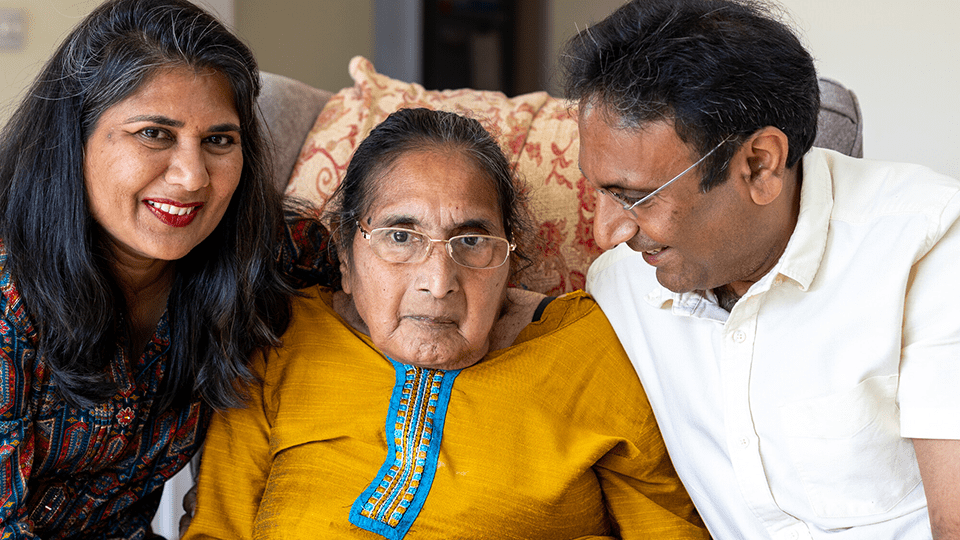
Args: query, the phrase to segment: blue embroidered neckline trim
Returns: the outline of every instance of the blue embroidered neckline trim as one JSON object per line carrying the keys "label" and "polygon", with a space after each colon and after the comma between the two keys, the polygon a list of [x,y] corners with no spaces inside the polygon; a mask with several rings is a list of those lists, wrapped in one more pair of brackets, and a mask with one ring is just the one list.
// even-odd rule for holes
{"label": "blue embroidered neckline trim", "polygon": [[377,475],[351,507],[349,519],[354,525],[392,540],[401,540],[412,526],[424,504],[436,473],[444,423],[454,381],[460,370],[443,371],[402,364],[388,358],[396,370],[396,383],[393,390],[386,421],[388,448],[387,456]]}

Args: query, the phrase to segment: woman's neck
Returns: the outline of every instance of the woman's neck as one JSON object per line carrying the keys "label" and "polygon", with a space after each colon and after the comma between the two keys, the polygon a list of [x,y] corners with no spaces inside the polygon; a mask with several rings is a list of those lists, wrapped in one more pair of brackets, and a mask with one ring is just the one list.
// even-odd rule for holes
{"label": "woman's neck", "polygon": [[503,310],[492,330],[490,338],[490,352],[511,346],[525,327],[531,323],[538,306],[545,296],[535,292],[517,288],[507,288],[507,295]]}
{"label": "woman's neck", "polygon": [[127,310],[127,326],[130,333],[131,354],[139,355],[152,337],[166,306],[168,296],[173,282],[175,262],[158,260],[115,260],[112,265],[112,272],[123,294]]}

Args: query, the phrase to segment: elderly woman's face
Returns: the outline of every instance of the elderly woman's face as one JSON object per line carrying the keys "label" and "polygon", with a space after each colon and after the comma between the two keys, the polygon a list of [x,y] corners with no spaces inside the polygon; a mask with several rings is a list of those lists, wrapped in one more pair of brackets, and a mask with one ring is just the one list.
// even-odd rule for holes
{"label": "elderly woman's face", "polygon": [[84,173],[89,207],[94,218],[106,233],[115,256],[124,261],[176,260],[183,257],[210,234],[220,221],[239,182],[243,163],[238,115],[227,79],[221,73],[174,67],[160,69],[133,94],[104,111],[85,146]]}
{"label": "elderly woman's face", "polygon": [[[428,257],[421,263],[390,263],[377,256],[359,230],[355,230],[354,245],[348,261],[342,265],[344,292],[349,294],[373,341],[385,354],[399,362],[433,368],[458,369],[475,364],[488,352],[491,332],[504,304],[510,264],[488,269],[473,269],[460,266],[451,259],[443,244],[435,243]],[[423,233],[434,239],[445,239],[464,234],[480,234],[505,237],[502,214],[492,182],[458,152],[440,149],[405,154],[375,180],[373,202],[359,221],[366,231],[384,227],[400,227]]]}

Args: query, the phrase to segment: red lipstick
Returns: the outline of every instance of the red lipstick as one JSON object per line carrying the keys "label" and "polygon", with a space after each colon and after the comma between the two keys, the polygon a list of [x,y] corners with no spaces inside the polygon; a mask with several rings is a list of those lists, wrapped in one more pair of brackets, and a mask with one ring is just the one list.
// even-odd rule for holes
{"label": "red lipstick", "polygon": [[178,228],[187,226],[193,221],[204,204],[200,202],[186,204],[175,201],[163,199],[148,199],[143,202],[159,220],[167,225]]}

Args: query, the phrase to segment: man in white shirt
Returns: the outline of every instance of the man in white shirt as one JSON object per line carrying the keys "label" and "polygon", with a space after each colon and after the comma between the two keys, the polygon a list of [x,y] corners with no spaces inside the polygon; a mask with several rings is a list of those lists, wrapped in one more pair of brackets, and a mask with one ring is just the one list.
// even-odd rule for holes
{"label": "man in white shirt", "polygon": [[812,147],[820,98],[813,60],[792,32],[761,7],[732,0],[634,0],[570,41],[561,57],[567,77],[567,94],[580,103],[580,167],[598,193],[593,234],[605,252],[589,270],[587,288],[608,315],[641,377],[678,471],[714,538],[907,539],[960,537],[960,289],[957,284],[960,243],[960,182],[921,167],[864,161]]}

